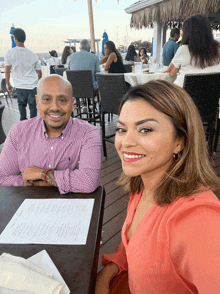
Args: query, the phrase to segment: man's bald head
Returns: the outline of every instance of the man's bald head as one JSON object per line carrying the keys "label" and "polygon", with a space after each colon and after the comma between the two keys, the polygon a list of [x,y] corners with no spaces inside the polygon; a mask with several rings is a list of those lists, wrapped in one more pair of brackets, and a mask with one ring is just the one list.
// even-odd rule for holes
{"label": "man's bald head", "polygon": [[44,122],[49,136],[54,136],[60,134],[67,124],[70,118],[71,114],[74,109],[74,100],[72,94],[72,87],[69,81],[58,75],[50,75],[40,80],[37,87],[37,93],[36,97],[37,107]]}
{"label": "man's bald head", "polygon": [[62,77],[62,76],[55,74],[53,74],[40,79],[37,86],[37,96],[39,96],[41,92],[42,94],[42,89],[43,89],[45,84],[54,84],[52,83],[59,84],[64,90],[65,88],[65,92],[70,93],[68,94],[72,96],[72,86],[70,82]]}

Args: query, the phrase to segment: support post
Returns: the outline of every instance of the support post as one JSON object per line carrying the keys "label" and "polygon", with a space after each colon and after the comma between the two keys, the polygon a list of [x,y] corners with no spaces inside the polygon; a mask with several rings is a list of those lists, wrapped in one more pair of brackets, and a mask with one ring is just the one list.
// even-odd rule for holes
{"label": "support post", "polygon": [[154,33],[153,48],[153,58],[155,58],[157,63],[159,63],[160,59],[162,46],[161,41],[161,36],[162,24],[157,22],[154,22],[153,25],[154,29]]}
{"label": "support post", "polygon": [[94,28],[93,15],[92,0],[88,0],[88,10],[89,16],[90,28],[91,44],[92,51],[96,53],[95,43],[95,39]]}

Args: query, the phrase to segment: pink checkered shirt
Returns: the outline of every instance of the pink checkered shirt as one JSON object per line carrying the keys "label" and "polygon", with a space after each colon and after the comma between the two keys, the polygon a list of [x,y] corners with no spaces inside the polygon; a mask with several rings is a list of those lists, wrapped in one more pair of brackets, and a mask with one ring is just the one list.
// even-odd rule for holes
{"label": "pink checkered shirt", "polygon": [[94,191],[97,187],[100,180],[101,158],[101,141],[98,129],[94,126],[82,120],[70,118],[68,124],[61,134],[53,138],[48,137],[42,118],[38,116],[29,120],[22,121],[12,127],[7,138],[0,156],[0,186],[26,186],[22,178],[22,174],[24,170],[32,165],[42,169],[55,169],[54,174],[60,193],[63,194],[70,192],[81,192],[88,193]]}

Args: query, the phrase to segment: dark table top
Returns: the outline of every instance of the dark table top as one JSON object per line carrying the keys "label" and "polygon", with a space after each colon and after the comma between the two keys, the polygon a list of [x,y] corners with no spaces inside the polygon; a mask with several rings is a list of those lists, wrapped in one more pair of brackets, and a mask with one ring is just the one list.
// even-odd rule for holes
{"label": "dark table top", "polygon": [[0,187],[0,234],[2,232],[24,199],[31,198],[41,199],[48,198],[62,198],[66,199],[73,198],[94,198],[95,201],[86,245],[61,245],[15,244],[0,244],[0,255],[5,252],[16,256],[20,256],[24,258],[28,258],[44,249],[47,251],[66,283],[70,290],[70,293],[78,294],[94,293],[95,281],[97,270],[99,250],[104,207],[105,192],[103,187],[99,187],[92,193],[87,194],[77,193],[69,193],[64,195],[60,194],[57,188],[53,187]]}

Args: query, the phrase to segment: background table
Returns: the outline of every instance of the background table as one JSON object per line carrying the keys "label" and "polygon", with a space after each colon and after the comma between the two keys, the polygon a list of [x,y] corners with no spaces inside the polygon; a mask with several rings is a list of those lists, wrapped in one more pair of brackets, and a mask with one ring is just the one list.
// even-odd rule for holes
{"label": "background table", "polygon": [[146,73],[135,74],[131,73],[125,73],[124,75],[125,81],[131,85],[133,87],[139,84],[143,84],[148,82],[151,80],[155,80],[160,79],[165,80],[171,83],[173,83],[176,77],[169,77],[171,76],[167,73],[156,73],[152,74]]}
{"label": "background table", "polygon": [[97,270],[99,250],[104,206],[105,192],[103,187],[98,187],[95,192],[88,194],[69,193],[64,195],[60,194],[57,188],[53,187],[0,187],[0,233],[1,233],[25,198],[32,198],[42,199],[47,198],[93,198],[95,199],[91,221],[86,245],[59,245],[25,244],[0,244],[0,255],[5,252],[13,255],[20,256],[24,258],[28,258],[44,249],[47,251],[66,283],[70,290],[70,293],[79,294],[94,293],[95,281]]}

